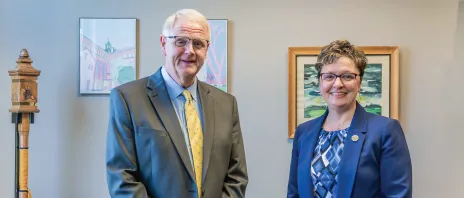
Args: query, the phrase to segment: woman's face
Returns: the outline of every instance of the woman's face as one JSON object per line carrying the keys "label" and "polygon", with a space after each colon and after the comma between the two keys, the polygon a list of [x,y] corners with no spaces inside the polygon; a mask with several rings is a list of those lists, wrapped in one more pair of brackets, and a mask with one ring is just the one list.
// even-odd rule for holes
{"label": "woman's face", "polygon": [[324,65],[321,70],[321,75],[319,79],[319,87],[323,98],[326,102],[330,110],[331,109],[345,109],[350,107],[356,103],[356,97],[359,92],[361,88],[361,80],[359,74],[359,70],[351,59],[346,57],[341,57],[337,60],[331,64]]}

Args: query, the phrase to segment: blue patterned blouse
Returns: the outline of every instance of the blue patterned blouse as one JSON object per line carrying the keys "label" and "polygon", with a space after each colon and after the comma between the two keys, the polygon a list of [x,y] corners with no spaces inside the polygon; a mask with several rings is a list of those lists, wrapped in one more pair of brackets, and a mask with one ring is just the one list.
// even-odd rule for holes
{"label": "blue patterned blouse", "polygon": [[344,141],[347,135],[347,128],[341,130],[328,132],[323,129],[321,129],[319,137],[318,142],[313,153],[313,159],[311,162],[311,174],[312,180],[314,187],[314,196],[317,198],[331,198],[335,197],[335,193],[337,188],[337,179],[338,165],[340,162],[343,151],[344,145]]}

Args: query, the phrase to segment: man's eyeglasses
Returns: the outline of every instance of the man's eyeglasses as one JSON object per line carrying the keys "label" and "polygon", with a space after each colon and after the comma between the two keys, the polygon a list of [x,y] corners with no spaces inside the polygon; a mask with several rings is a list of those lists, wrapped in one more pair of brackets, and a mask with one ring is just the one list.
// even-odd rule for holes
{"label": "man's eyeglasses", "polygon": [[323,82],[328,83],[332,83],[337,79],[335,78],[339,77],[343,83],[349,83],[355,80],[358,75],[359,77],[359,74],[349,73],[338,75],[330,73],[321,73],[321,75],[320,75]]}
{"label": "man's eyeglasses", "polygon": [[191,42],[192,42],[193,49],[194,48],[199,50],[203,50],[207,48],[209,44],[209,41],[204,39],[191,39],[187,37],[183,36],[166,36],[166,38],[168,38],[175,39],[174,44],[177,47],[184,47],[187,45]]}

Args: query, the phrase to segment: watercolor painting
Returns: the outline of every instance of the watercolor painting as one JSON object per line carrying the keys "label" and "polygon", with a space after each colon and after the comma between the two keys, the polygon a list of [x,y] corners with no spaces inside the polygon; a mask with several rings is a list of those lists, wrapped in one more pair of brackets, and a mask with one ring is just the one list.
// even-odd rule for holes
{"label": "watercolor painting", "polygon": [[318,82],[317,73],[315,66],[315,64],[304,64],[304,103],[303,101],[304,109],[304,117],[309,119],[318,117],[324,113],[327,107],[327,106],[320,93]]}
{"label": "watercolor painting", "polygon": [[211,35],[210,44],[205,62],[202,68],[197,75],[198,79],[222,90],[223,91],[228,92],[228,19],[208,19],[211,31]]}
{"label": "watercolor painting", "polygon": [[[394,119],[399,119],[399,46],[356,46],[366,54],[367,63],[362,81],[360,93],[356,97],[357,102],[368,112]],[[288,137],[293,138],[294,133],[298,125],[316,118],[324,114],[327,109],[327,105],[322,96],[319,89],[319,82],[315,65],[322,46],[297,46],[288,48]]]}
{"label": "watercolor painting", "polygon": [[79,80],[79,94],[109,94],[112,88],[136,79],[136,19],[89,18],[80,18],[79,27],[80,25],[79,51],[80,55],[79,64],[80,71]]}

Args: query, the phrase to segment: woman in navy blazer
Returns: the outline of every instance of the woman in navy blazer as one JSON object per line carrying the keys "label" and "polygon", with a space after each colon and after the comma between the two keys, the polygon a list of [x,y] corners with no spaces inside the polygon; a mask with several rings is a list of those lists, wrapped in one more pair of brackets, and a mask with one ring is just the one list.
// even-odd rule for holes
{"label": "woman in navy blazer", "polygon": [[397,120],[367,112],[356,100],[356,96],[360,92],[362,79],[367,63],[364,53],[345,40],[337,40],[324,47],[318,57],[316,67],[318,74],[319,89],[328,107],[324,114],[319,117],[301,124],[297,128],[294,136],[287,196],[289,198],[375,198],[379,197],[412,198],[412,168],[409,150],[401,125]]}

